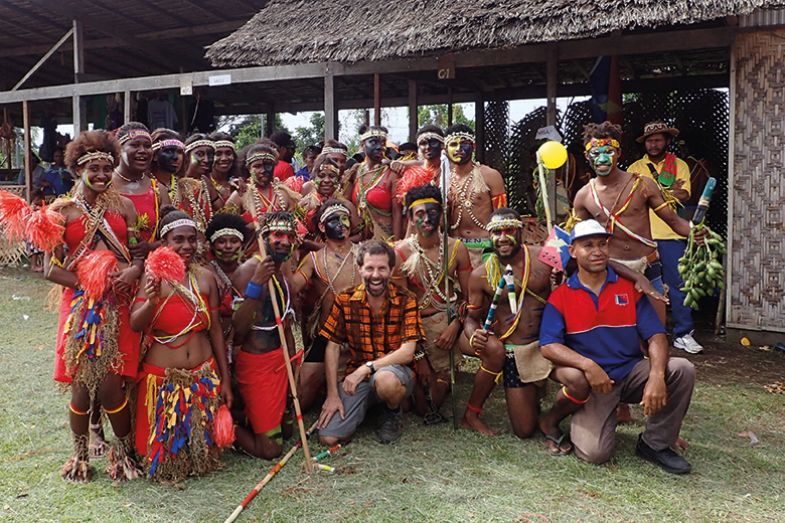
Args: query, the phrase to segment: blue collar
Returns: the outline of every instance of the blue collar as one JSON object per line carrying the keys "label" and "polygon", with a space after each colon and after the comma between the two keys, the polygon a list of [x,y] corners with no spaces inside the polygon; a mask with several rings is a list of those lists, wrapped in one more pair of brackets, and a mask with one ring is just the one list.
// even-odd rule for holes
{"label": "blue collar", "polygon": [[[580,281],[578,277],[578,269],[567,279],[567,286],[572,289],[582,289],[591,294],[595,294],[591,290],[584,286]],[[614,283],[618,281],[619,276],[615,272],[609,264],[607,270],[607,274],[605,282],[601,288],[603,290],[608,283]]]}

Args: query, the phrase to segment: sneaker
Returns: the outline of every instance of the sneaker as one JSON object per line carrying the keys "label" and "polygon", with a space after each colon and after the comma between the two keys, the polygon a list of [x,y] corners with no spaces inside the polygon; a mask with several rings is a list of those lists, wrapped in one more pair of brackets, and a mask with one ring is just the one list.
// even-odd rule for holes
{"label": "sneaker", "polygon": [[674,339],[673,344],[675,348],[683,350],[691,354],[698,354],[702,352],[703,348],[693,337],[691,332],[680,337]]}
{"label": "sneaker", "polygon": [[667,448],[659,451],[656,451],[647,445],[642,439],[642,433],[638,439],[636,447],[636,455],[659,466],[666,471],[673,474],[688,474],[691,470],[691,465],[680,455],[671,449]]}
{"label": "sneaker", "polygon": [[389,444],[395,442],[401,437],[403,430],[403,416],[401,407],[395,410],[392,410],[386,407],[383,407],[382,421],[376,431],[376,435],[379,442],[383,444]]}

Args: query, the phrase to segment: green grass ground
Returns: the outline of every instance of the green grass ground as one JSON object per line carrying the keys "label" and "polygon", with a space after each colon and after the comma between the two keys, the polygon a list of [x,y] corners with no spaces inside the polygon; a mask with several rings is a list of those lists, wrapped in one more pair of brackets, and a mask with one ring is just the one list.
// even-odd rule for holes
{"label": "green grass ground", "polygon": [[[428,428],[408,414],[403,439],[392,447],[377,445],[370,428],[361,430],[357,438],[329,463],[343,469],[343,474],[306,476],[302,470],[302,453],[297,454],[242,515],[240,521],[373,521],[377,522],[420,521],[488,522],[496,521],[785,521],[785,396],[766,392],[762,386],[785,377],[785,354],[756,352],[713,342],[707,355],[692,358],[698,366],[699,381],[682,435],[692,444],[686,454],[695,471],[687,477],[674,477],[634,457],[634,444],[641,424],[619,428],[617,457],[605,466],[587,465],[572,457],[547,457],[541,438],[521,442],[509,432],[501,389],[496,390],[487,408],[490,423],[508,428],[503,436],[488,438],[464,431],[453,432],[450,423]],[[104,460],[96,461],[96,480],[86,486],[62,482],[58,471],[70,452],[66,396],[58,392],[51,378],[56,316],[42,307],[50,285],[19,272],[0,272],[0,486],[0,521],[145,521],[149,522],[222,521],[264,475],[272,464],[231,453],[224,457],[225,469],[206,477],[188,480],[182,489],[157,485],[143,480],[114,486],[103,472]],[[469,374],[460,375],[459,398],[464,401],[468,394]],[[751,448],[748,440],[738,435],[742,431],[754,431],[761,443]]]}

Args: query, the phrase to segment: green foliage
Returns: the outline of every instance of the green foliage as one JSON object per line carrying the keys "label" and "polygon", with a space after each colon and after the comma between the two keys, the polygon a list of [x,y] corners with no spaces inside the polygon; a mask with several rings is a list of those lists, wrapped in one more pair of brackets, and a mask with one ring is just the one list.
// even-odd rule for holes
{"label": "green foliage", "polygon": [[293,134],[293,138],[297,146],[298,155],[301,155],[305,147],[322,143],[324,140],[325,116],[323,112],[314,112],[310,117],[310,125],[306,127],[301,126],[296,128]]}
{"label": "green foliage", "polygon": [[[263,115],[247,115],[232,122],[229,126],[227,132],[235,138],[235,142],[238,150],[259,140],[264,134]],[[274,129],[289,132],[285,127],[279,114],[275,113],[275,118]]]}
{"label": "green foliage", "polygon": [[[432,124],[444,128],[448,126],[448,104],[438,104],[436,105],[429,105],[419,106],[418,111],[418,127],[428,124]],[[453,104],[453,124],[463,124],[467,125],[473,129],[475,128],[475,120],[464,113],[464,105],[460,104]]]}

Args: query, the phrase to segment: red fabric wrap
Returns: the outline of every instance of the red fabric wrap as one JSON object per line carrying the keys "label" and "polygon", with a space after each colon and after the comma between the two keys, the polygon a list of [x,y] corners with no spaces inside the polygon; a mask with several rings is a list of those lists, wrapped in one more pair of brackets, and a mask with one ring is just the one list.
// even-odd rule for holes
{"label": "red fabric wrap", "polygon": [[[119,374],[134,379],[138,373],[141,339],[141,333],[135,332],[130,328],[130,313],[128,305],[121,305],[118,310],[118,338],[117,342],[122,356],[122,367]],[[56,344],[54,380],[63,383],[71,383],[72,379],[67,372],[64,357],[66,338],[63,332],[66,321],[71,311],[71,302],[75,291],[70,288],[66,288],[63,293],[60,304]]]}
{"label": "red fabric wrap", "polygon": [[288,378],[285,370],[279,370],[283,361],[282,349],[278,348],[270,352],[259,354],[255,354],[244,351],[239,351],[236,356],[235,369],[238,387],[245,403],[246,415],[255,434],[263,434],[280,425],[285,410],[288,387]]}

